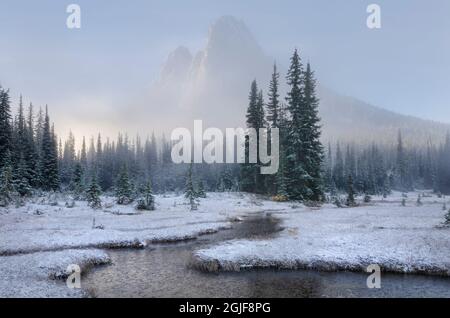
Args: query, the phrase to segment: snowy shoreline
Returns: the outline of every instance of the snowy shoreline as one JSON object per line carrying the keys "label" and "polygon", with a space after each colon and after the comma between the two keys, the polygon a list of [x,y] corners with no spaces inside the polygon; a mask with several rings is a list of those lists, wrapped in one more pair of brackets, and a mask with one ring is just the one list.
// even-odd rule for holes
{"label": "snowy shoreline", "polygon": [[435,275],[450,277],[450,228],[441,226],[445,213],[442,209],[442,201],[431,197],[422,199],[424,205],[416,206],[414,195],[410,195],[405,208],[396,202],[402,202],[394,196],[383,201],[379,197],[376,203],[364,206],[340,209],[327,205],[315,210],[306,208],[273,215],[282,218],[285,229],[277,238],[269,240],[233,240],[205,249],[197,251],[193,257],[193,267],[207,272],[232,271],[236,272],[262,268],[298,270],[302,269],[324,271],[348,271],[365,272],[368,265],[378,264],[383,272]]}
{"label": "snowy shoreline", "polygon": [[[155,243],[166,243],[190,240],[227,228],[244,217],[266,212],[281,220],[284,229],[271,239],[252,239],[227,241],[195,252],[193,256],[193,267],[203,271],[243,271],[261,268],[288,269],[292,270],[305,269],[325,271],[365,271],[368,264],[379,264],[383,271],[400,273],[450,276],[450,228],[438,227],[443,222],[445,213],[442,209],[443,199],[432,196],[423,197],[421,206],[416,205],[417,194],[410,194],[405,207],[401,206],[401,196],[397,193],[385,199],[375,196],[372,203],[353,208],[338,208],[328,203],[319,208],[310,208],[294,202],[276,203],[254,195],[235,193],[211,193],[201,203],[198,211],[190,211],[181,195],[157,196],[157,211],[137,213],[132,206],[120,206],[112,204],[101,210],[91,210],[82,202],[76,202],[75,208],[66,208],[62,197],[55,206],[39,202],[29,203],[22,208],[0,209],[0,297],[88,297],[84,290],[69,290],[62,279],[67,276],[66,269],[69,264],[78,264],[85,272],[91,266],[109,263],[108,252],[101,249],[134,247],[142,248]],[[93,228],[93,218],[103,229]]]}
{"label": "snowy shoreline", "polygon": [[[68,275],[65,271],[68,265],[73,264],[79,265],[83,272],[93,265],[106,264],[110,261],[106,249],[121,248],[144,248],[150,244],[172,243],[190,240],[231,227],[232,223],[240,220],[242,216],[249,215],[272,209],[279,208],[279,204],[268,201],[263,202],[254,195],[245,195],[238,193],[211,193],[202,203],[197,211],[191,212],[182,195],[171,195],[157,196],[157,211],[139,213],[131,206],[120,206],[112,204],[112,198],[103,198],[109,207],[97,210],[87,207],[85,202],[77,202],[74,208],[65,207],[65,202],[68,198],[62,195],[57,200],[57,204],[45,202],[41,199],[36,202],[29,202],[23,207],[0,208],[0,297],[87,297],[86,291],[80,290],[68,290],[63,280]],[[93,229],[93,218],[96,224],[104,229]]]}

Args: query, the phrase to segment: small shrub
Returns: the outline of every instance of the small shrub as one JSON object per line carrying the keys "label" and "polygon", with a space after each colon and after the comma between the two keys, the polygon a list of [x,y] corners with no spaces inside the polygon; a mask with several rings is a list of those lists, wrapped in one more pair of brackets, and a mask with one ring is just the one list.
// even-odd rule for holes
{"label": "small shrub", "polygon": [[272,201],[279,202],[286,202],[288,201],[288,197],[285,195],[279,195],[281,194],[273,196],[271,198]]}

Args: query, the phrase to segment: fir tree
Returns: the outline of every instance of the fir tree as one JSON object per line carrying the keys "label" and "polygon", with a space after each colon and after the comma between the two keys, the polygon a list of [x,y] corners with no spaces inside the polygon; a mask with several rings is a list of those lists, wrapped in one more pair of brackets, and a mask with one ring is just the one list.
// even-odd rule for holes
{"label": "fir tree", "polygon": [[204,184],[203,180],[201,180],[198,182],[197,191],[197,197],[200,198],[205,198],[207,197],[206,194],[204,187]]}
{"label": "fir tree", "polygon": [[407,161],[405,152],[403,142],[401,131],[398,132],[397,156],[397,164],[396,168],[399,186],[401,191],[409,191],[411,190],[411,186],[409,178],[408,173]]}
{"label": "fir tree", "polygon": [[450,209],[449,209],[447,214],[445,215],[445,219],[444,224],[448,226],[450,226]]}
{"label": "fir tree", "polygon": [[[246,136],[245,145],[245,153],[246,163],[243,164],[241,170],[241,189],[246,192],[262,192],[264,187],[263,182],[263,178],[260,173],[259,150],[259,140],[257,135],[255,140],[250,140],[250,136]],[[247,127],[255,129],[258,136],[259,128],[264,128],[264,108],[262,94],[258,89],[256,81],[252,81],[249,97],[249,103],[246,116],[247,120]],[[252,142],[257,144],[257,163],[250,163],[250,143]]]}
{"label": "fir tree", "polygon": [[12,148],[12,134],[11,119],[10,102],[9,91],[3,89],[0,85],[0,168],[4,166],[7,158],[7,154],[11,154]]}
{"label": "fir tree", "polygon": [[198,204],[198,197],[196,192],[194,188],[193,179],[193,166],[191,162],[186,177],[184,193],[185,198],[187,199],[190,205],[191,212],[193,210],[197,210]]}
{"label": "fir tree", "polygon": [[90,184],[86,192],[86,202],[87,200],[89,206],[94,209],[98,209],[101,208],[102,204],[100,196],[101,194],[101,189],[97,181],[97,179],[95,173],[92,177]]}
{"label": "fir tree", "polygon": [[351,175],[348,176],[347,188],[347,192],[348,196],[347,195],[346,205],[351,207],[356,205],[355,199],[355,195],[354,188],[353,179]]}
{"label": "fir tree", "polygon": [[133,195],[132,186],[130,182],[129,177],[128,170],[126,165],[124,165],[121,170],[119,175],[118,178],[116,186],[116,195],[117,203],[121,205],[126,205],[132,202],[133,200]]}
{"label": "fir tree", "polygon": [[21,155],[16,172],[14,178],[14,187],[18,194],[22,197],[31,195],[32,191],[31,187],[28,180],[29,180],[28,171],[26,163],[24,159],[23,155]]}
{"label": "fir tree", "polygon": [[138,200],[137,210],[145,210],[150,211],[155,210],[155,201],[152,190],[151,183],[149,180],[145,185],[141,191],[141,196]]}
{"label": "fir tree", "polygon": [[280,111],[279,90],[279,74],[277,70],[276,64],[274,64],[272,76],[269,86],[269,90],[267,108],[267,120],[271,128],[279,128]]}
{"label": "fir tree", "polygon": [[306,200],[319,201],[323,198],[323,178],[322,174],[323,148],[321,141],[320,142],[321,132],[320,119],[318,115],[318,109],[319,101],[316,95],[316,81],[313,72],[309,63],[308,62],[304,78],[304,108],[305,112],[303,115],[304,138],[303,142],[306,152],[303,157],[303,163],[308,176],[306,185],[308,189]]}
{"label": "fir tree", "polygon": [[83,194],[85,191],[84,187],[83,170],[82,164],[78,161],[75,166],[75,168],[73,172],[73,176],[71,178],[72,182],[71,184],[71,188],[73,192],[75,201],[76,200],[80,200],[82,198]]}
{"label": "fir tree", "polygon": [[290,198],[300,200],[306,199],[305,194],[306,181],[307,173],[302,163],[304,162],[303,157],[305,153],[305,146],[302,141],[304,134],[302,117],[304,113],[304,94],[303,67],[299,56],[296,49],[291,59],[291,63],[286,77],[289,88],[286,99],[288,104],[288,108],[290,115],[290,119],[286,144],[286,180]]}
{"label": "fir tree", "polygon": [[4,157],[3,165],[0,169],[0,206],[6,207],[10,203],[14,189],[13,180],[13,175],[11,163],[9,150],[8,149]]}
{"label": "fir tree", "polygon": [[336,148],[336,153],[335,162],[333,170],[333,179],[336,186],[339,190],[344,190],[345,188],[346,183],[344,175],[344,162],[343,157],[339,143],[337,143]]}
{"label": "fir tree", "polygon": [[50,121],[47,109],[46,109],[44,125],[42,134],[42,145],[40,165],[40,174],[41,178],[40,182],[42,186],[43,190],[49,191],[53,190],[57,190],[59,187],[59,182],[58,159],[56,137],[54,134],[53,129],[50,128]]}

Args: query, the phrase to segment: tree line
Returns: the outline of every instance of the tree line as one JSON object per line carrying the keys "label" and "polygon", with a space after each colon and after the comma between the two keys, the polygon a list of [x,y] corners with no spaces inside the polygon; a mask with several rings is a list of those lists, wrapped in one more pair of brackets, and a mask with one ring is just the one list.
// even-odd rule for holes
{"label": "tree line", "polygon": [[127,134],[121,134],[114,140],[99,135],[88,140],[84,137],[78,150],[72,132],[64,142],[56,135],[47,108],[35,110],[31,103],[26,108],[20,96],[17,114],[12,114],[9,90],[0,87],[0,205],[6,205],[16,197],[22,198],[41,192],[58,191],[71,192],[75,199],[85,199],[94,207],[101,205],[100,193],[104,192],[115,195],[119,204],[135,202],[143,209],[154,208],[153,192],[184,191],[192,207],[196,206],[198,198],[204,196],[205,191],[241,191],[269,195],[278,200],[324,201],[341,192],[352,192],[351,197],[358,194],[371,195],[387,195],[393,190],[407,192],[415,188],[432,189],[437,193],[450,194],[450,133],[442,144],[433,144],[431,140],[426,147],[407,146],[400,131],[397,144],[389,147],[384,143],[361,146],[339,143],[324,148],[321,142],[321,128],[318,113],[319,100],[316,95],[316,80],[310,64],[304,65],[296,49],[290,60],[290,65],[285,79],[288,89],[283,99],[280,95],[280,74],[274,64],[266,98],[256,81],[251,82],[246,118],[247,128],[267,128],[269,137],[273,128],[278,128],[280,136],[278,173],[271,175],[260,174],[261,162],[248,163],[249,142],[246,138],[246,164],[174,164],[171,159],[172,144],[164,135],[159,139],[153,133],[144,140],[138,135],[131,139]]}

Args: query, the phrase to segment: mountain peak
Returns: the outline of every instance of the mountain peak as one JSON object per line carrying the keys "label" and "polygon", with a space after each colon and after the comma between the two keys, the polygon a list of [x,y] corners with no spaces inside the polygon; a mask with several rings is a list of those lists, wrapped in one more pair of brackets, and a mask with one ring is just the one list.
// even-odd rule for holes
{"label": "mountain peak", "polygon": [[190,66],[192,62],[193,57],[191,53],[185,46],[180,46],[170,53],[164,66],[162,70],[161,79],[164,81],[181,77],[185,75]]}
{"label": "mountain peak", "polygon": [[236,18],[232,16],[222,16],[214,22],[211,26],[209,30],[208,45],[209,48],[213,48],[216,46],[222,47],[227,46],[243,45],[248,47],[252,47],[255,49],[260,50],[260,48],[249,29],[243,21]]}

